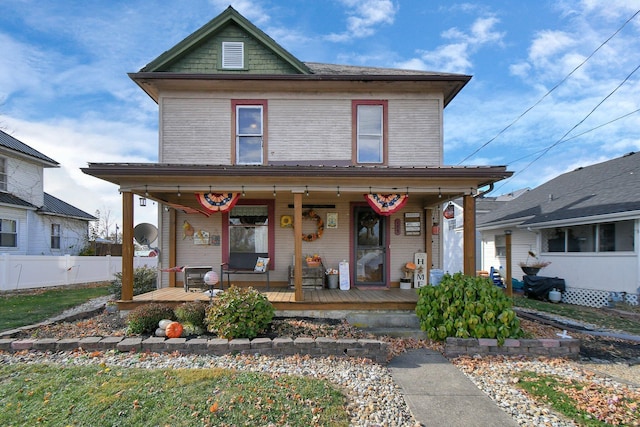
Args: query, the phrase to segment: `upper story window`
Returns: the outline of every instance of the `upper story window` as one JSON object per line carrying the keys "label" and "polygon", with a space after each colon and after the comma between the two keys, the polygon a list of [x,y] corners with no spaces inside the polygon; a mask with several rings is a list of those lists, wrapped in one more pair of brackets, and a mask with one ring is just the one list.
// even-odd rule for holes
{"label": "upper story window", "polygon": [[233,42],[229,41],[227,42],[222,42],[222,57],[221,61],[223,69],[244,69],[244,42]]}
{"label": "upper story window", "polygon": [[265,128],[266,130],[266,101],[234,101],[235,125],[235,164],[252,165],[260,165],[264,163],[264,154],[266,147]]}
{"label": "upper story window", "polygon": [[0,247],[17,247],[17,221],[9,219],[0,219]]}
{"label": "upper story window", "polygon": [[354,127],[353,131],[355,163],[380,164],[386,163],[387,143],[387,111],[388,101],[368,100],[366,101],[352,101],[352,110]]}
{"label": "upper story window", "polygon": [[611,252],[634,251],[634,221],[619,221],[621,222],[606,223],[591,225],[583,225],[560,228],[548,229],[543,230],[543,252]]}
{"label": "upper story window", "polygon": [[51,248],[54,249],[60,249],[60,239],[61,235],[60,231],[61,229],[60,224],[51,224]]}
{"label": "upper story window", "polygon": [[0,191],[7,191],[7,180],[6,159],[0,157]]}

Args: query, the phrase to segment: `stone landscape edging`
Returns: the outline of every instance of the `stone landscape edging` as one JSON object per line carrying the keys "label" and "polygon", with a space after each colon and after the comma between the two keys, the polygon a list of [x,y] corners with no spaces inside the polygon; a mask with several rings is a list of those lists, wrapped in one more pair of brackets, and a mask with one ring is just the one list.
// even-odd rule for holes
{"label": "stone landscape edging", "polygon": [[[367,358],[385,365],[388,360],[388,342],[371,339],[299,338],[293,339],[288,337],[274,338],[234,339],[230,340],[218,338],[182,338],[110,336],[106,337],[24,339],[6,338],[0,339],[0,351],[12,352],[27,351],[70,351],[81,348],[87,351],[100,351],[115,350],[123,352],[175,352],[187,354],[215,355],[220,356],[228,354],[256,354],[274,356],[287,356],[298,354],[320,357],[330,356]],[[445,357],[452,358],[464,355],[474,356],[503,355],[513,356],[518,355],[537,357],[542,356],[577,359],[580,351],[580,339],[508,339],[500,346],[497,339],[467,339],[448,337],[445,342],[444,351]]]}
{"label": "stone landscape edging", "polygon": [[446,339],[444,355],[449,358],[457,357],[463,355],[478,355],[482,356],[493,355],[519,355],[536,357],[540,356],[557,357],[561,357],[575,359],[579,357],[581,340],[572,338],[554,339],[506,339],[502,345],[499,345],[497,339],[477,338],[458,338],[450,337]]}
{"label": "stone landscape edging", "polygon": [[176,352],[188,354],[216,355],[235,354],[255,354],[275,356],[287,356],[297,354],[304,354],[316,357],[334,356],[339,357],[355,357],[368,358],[378,363],[387,363],[388,343],[383,341],[367,339],[300,338],[293,339],[285,337],[272,339],[268,338],[240,339],[199,338],[130,337],[112,336],[106,337],[66,338],[62,339],[47,338],[39,339],[20,339],[4,338],[0,339],[0,351],[14,352],[25,351],[69,351],[81,348],[87,351],[96,351],[117,350],[123,352]]}

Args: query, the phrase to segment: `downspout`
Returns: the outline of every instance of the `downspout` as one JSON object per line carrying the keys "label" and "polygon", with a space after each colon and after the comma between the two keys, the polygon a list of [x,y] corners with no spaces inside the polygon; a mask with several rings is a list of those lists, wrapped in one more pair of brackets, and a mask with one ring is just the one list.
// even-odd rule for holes
{"label": "downspout", "polygon": [[494,187],[494,183],[490,183],[489,186],[490,187],[486,190],[481,192],[479,192],[475,195],[472,197],[476,198],[480,197],[492,191],[493,191]]}

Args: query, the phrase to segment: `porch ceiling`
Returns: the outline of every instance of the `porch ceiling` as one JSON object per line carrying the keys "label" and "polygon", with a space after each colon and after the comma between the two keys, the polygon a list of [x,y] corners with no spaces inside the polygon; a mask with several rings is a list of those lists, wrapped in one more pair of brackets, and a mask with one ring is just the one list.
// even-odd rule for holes
{"label": "porch ceiling", "polygon": [[274,191],[281,197],[286,194],[298,193],[327,194],[340,194],[388,193],[407,193],[422,200],[426,207],[463,195],[474,194],[484,187],[513,175],[504,166],[460,167],[402,167],[290,165],[246,166],[187,164],[159,164],[155,163],[133,164],[111,163],[90,163],[88,167],[81,169],[84,173],[118,185],[120,191],[133,193],[161,203],[179,205],[189,209],[202,210],[195,198],[187,195],[200,192],[245,192],[253,198],[273,198]]}

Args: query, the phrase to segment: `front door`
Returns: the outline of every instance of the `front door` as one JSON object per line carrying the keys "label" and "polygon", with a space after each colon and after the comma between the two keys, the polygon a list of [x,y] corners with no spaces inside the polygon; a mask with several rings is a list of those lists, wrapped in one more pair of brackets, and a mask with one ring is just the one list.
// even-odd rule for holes
{"label": "front door", "polygon": [[382,286],[386,285],[387,268],[386,263],[386,248],[385,217],[379,215],[367,206],[356,206],[354,209],[354,228],[353,232],[354,246],[353,262],[355,275],[354,285],[378,286]]}

